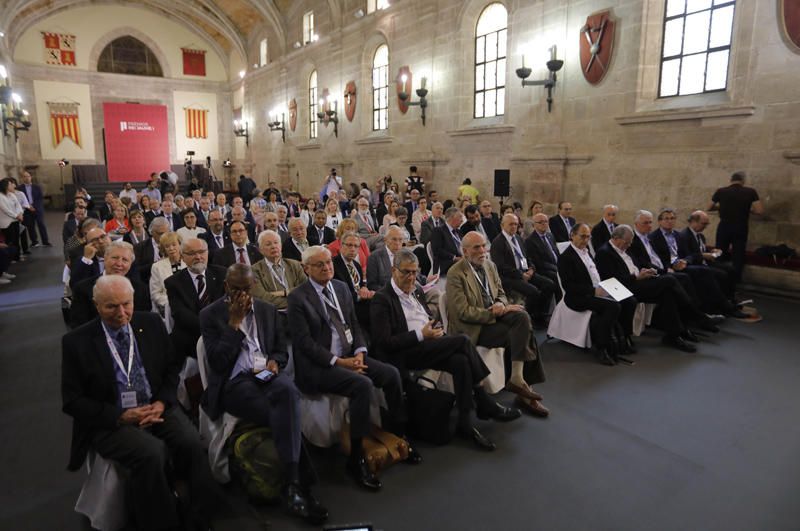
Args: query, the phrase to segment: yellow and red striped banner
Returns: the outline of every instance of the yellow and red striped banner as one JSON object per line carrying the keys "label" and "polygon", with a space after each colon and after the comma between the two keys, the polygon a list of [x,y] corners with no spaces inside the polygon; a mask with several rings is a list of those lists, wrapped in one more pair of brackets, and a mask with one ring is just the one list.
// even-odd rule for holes
{"label": "yellow and red striped banner", "polygon": [[186,134],[186,138],[208,138],[207,122],[208,110],[185,108]]}
{"label": "yellow and red striped banner", "polygon": [[58,147],[64,138],[69,138],[79,147],[81,147],[81,140],[78,110],[78,104],[74,103],[48,103],[50,114],[50,124],[53,142],[53,147]]}

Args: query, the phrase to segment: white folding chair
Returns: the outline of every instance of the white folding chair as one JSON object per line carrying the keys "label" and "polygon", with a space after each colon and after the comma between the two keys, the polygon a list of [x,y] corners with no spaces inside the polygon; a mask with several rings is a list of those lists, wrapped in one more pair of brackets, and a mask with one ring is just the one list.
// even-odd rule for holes
{"label": "white folding chair", "polygon": [[116,531],[123,528],[127,522],[123,479],[118,464],[106,459],[91,450],[87,456],[86,463],[88,476],[84,482],[75,507],[75,511],[86,516],[90,521],[92,528],[107,531]]}
{"label": "white folding chair", "polygon": [[440,268],[434,268],[434,260],[433,253],[430,241],[426,243],[425,247],[427,255],[431,264],[431,269],[430,274],[435,274],[440,272]]}
{"label": "white folding chair", "polygon": [[657,305],[654,303],[638,303],[633,318],[633,334],[638,337],[642,334],[645,328],[651,324],[653,314]]}
{"label": "white folding chair", "polygon": [[[551,316],[550,322],[548,326],[547,334],[548,338],[554,338],[572,344],[581,348],[590,348],[591,344],[590,323],[592,312],[588,310],[579,312],[571,309],[566,305],[563,297],[556,306]],[[563,287],[561,284],[560,276],[558,276],[558,281],[563,293]]]}

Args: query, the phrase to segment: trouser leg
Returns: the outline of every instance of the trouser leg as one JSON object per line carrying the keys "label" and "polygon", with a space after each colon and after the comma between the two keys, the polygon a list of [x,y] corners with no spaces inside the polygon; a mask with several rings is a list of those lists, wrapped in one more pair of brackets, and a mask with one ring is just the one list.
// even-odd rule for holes
{"label": "trouser leg", "polygon": [[30,239],[30,244],[35,245],[39,242],[36,234],[36,214],[29,210],[25,209],[23,213],[23,224],[25,227]]}
{"label": "trouser leg", "polygon": [[[321,393],[330,393],[342,396],[346,396],[349,400],[349,411],[351,439],[359,439],[369,434],[370,430],[370,421],[369,417],[373,386],[372,380],[365,375],[339,367],[335,366],[327,370],[319,382],[317,390]],[[378,360],[369,359],[368,365],[373,361]]]}
{"label": "trouser leg", "polygon": [[50,245],[45,219],[45,214],[43,210],[37,210],[36,215],[36,223],[38,228],[42,243],[46,245]]}
{"label": "trouser leg", "polygon": [[592,311],[590,323],[590,331],[593,343],[599,347],[604,348],[608,347],[611,342],[611,336],[613,329],[619,318],[622,307],[619,303],[611,300],[594,297],[586,301],[587,308]]}
{"label": "trouser leg", "polygon": [[550,307],[552,298],[555,294],[557,283],[546,277],[537,273],[531,278],[530,283],[537,287],[540,292],[539,302],[537,309],[537,317],[544,317],[549,314]]}
{"label": "trouser leg", "polygon": [[400,374],[397,368],[392,365],[370,357],[364,360],[368,368],[366,374],[372,381],[374,387],[380,388],[383,392],[387,405],[388,417],[392,425],[387,426],[388,430],[400,436],[404,435],[407,416],[403,397],[402,382]]}

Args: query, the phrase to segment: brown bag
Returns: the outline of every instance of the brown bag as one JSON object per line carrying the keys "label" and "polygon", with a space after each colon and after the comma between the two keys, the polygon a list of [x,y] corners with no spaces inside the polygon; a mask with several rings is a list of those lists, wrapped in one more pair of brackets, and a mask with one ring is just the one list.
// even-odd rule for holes
{"label": "brown bag", "polygon": [[[373,473],[377,474],[395,463],[406,460],[409,454],[409,446],[407,441],[374,425],[373,424],[371,434],[363,439],[363,448],[367,464]],[[341,433],[341,450],[346,455],[351,455],[350,428],[348,413],[346,411]]]}

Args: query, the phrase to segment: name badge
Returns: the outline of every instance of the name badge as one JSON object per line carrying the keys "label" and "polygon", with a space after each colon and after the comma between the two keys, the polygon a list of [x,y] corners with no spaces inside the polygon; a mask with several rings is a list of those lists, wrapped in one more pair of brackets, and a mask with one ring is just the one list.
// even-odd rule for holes
{"label": "name badge", "polygon": [[254,372],[258,373],[266,369],[267,360],[260,356],[256,356],[258,357],[254,357]]}
{"label": "name badge", "polygon": [[121,393],[121,407],[124,409],[134,408],[138,406],[137,397],[136,391],[127,391]]}
{"label": "name badge", "polygon": [[353,342],[353,336],[351,330],[348,328],[346,328],[345,331],[345,337],[348,343],[352,344]]}

